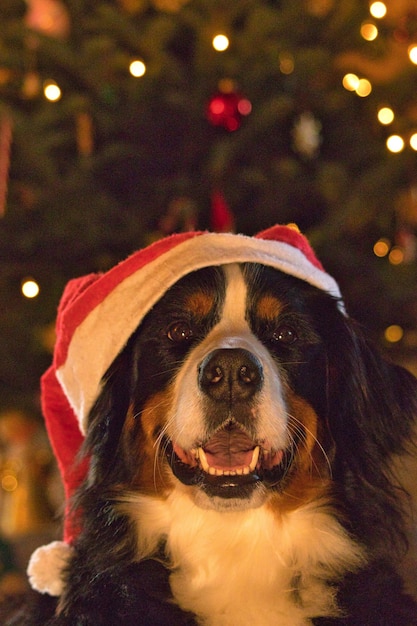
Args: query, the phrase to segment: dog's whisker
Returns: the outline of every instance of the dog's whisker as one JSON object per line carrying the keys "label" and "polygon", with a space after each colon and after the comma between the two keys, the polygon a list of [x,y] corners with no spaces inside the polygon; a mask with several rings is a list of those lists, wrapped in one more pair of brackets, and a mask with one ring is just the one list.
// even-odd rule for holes
{"label": "dog's whisker", "polygon": [[[330,460],[323,446],[320,441],[308,427],[300,421],[297,417],[292,414],[288,414],[289,419],[291,424],[295,431],[301,435],[305,432],[311,436],[321,452],[328,468],[329,476],[332,477],[332,469]],[[318,469],[316,464],[313,460],[311,453],[310,456],[311,460],[317,471]]]}

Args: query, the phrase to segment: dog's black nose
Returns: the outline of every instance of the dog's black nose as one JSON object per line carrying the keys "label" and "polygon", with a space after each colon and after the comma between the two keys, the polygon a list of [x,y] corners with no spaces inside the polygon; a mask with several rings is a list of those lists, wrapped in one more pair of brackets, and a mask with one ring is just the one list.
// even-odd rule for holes
{"label": "dog's black nose", "polygon": [[201,390],[214,400],[226,402],[235,402],[249,399],[261,389],[263,381],[263,370],[259,359],[249,351],[239,348],[214,349],[202,362],[199,367],[199,385]]}

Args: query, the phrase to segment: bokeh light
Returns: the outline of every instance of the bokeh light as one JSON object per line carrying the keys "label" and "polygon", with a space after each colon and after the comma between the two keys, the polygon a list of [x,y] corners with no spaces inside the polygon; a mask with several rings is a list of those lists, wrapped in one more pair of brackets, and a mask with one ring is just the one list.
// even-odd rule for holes
{"label": "bokeh light", "polygon": [[404,148],[404,141],[402,137],[398,135],[392,135],[387,138],[386,143],[387,148],[390,152],[395,153],[400,153]]}
{"label": "bokeh light", "polygon": [[393,246],[389,254],[389,260],[392,265],[400,265],[404,260],[404,252],[402,248],[398,246]]}
{"label": "bokeh light", "polygon": [[219,52],[226,51],[229,46],[229,40],[227,36],[223,34],[218,34],[213,38],[212,43],[214,49]]}
{"label": "bokeh light", "polygon": [[342,78],[342,83],[345,89],[349,91],[356,91],[357,88],[359,84],[359,78],[356,74],[352,73],[348,73]]}
{"label": "bokeh light", "polygon": [[409,58],[412,63],[417,65],[417,44],[412,44],[408,49],[408,54]]}
{"label": "bokeh light", "polygon": [[364,78],[361,78],[355,91],[356,91],[357,95],[361,97],[365,97],[369,95],[370,94],[372,90],[372,86],[369,80]]}
{"label": "bokeh light", "polygon": [[364,22],[361,26],[360,32],[362,37],[367,41],[372,41],[376,39],[378,35],[378,28],[371,22]]}
{"label": "bokeh light", "polygon": [[390,248],[390,241],[384,238],[380,238],[374,245],[373,250],[375,255],[382,258],[386,256],[389,252]]}
{"label": "bokeh light", "polygon": [[398,325],[394,324],[389,326],[385,329],[384,335],[385,339],[390,343],[398,343],[403,338],[404,332],[402,327]]}
{"label": "bokeh light", "polygon": [[23,295],[27,298],[32,299],[30,298],[34,298],[39,295],[40,289],[40,288],[38,284],[34,279],[29,278],[22,281],[21,290]]}
{"label": "bokeh light", "polygon": [[385,16],[387,12],[387,8],[384,2],[378,1],[374,2],[373,1],[371,5],[370,6],[370,13],[373,17],[377,19],[381,19]]}
{"label": "bokeh light", "polygon": [[44,95],[46,99],[52,102],[56,102],[61,99],[62,93],[60,88],[55,81],[49,80],[44,83],[43,89]]}
{"label": "bokeh light", "polygon": [[130,74],[135,77],[141,77],[145,74],[146,70],[146,66],[144,62],[142,60],[136,59],[131,62],[129,68]]}
{"label": "bokeh light", "polygon": [[413,150],[417,151],[417,133],[413,133],[410,138],[409,141],[410,146]]}
{"label": "bokeh light", "polygon": [[394,119],[395,115],[393,111],[390,107],[383,107],[378,110],[377,117],[379,122],[384,125],[388,125],[392,123]]}

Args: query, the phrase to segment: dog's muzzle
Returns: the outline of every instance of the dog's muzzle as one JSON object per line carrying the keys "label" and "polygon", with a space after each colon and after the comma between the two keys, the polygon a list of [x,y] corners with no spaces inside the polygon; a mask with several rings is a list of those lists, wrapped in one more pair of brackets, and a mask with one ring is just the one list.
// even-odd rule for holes
{"label": "dog's muzzle", "polygon": [[256,421],[254,407],[264,384],[264,374],[262,364],[254,354],[242,348],[215,349],[205,357],[198,368],[198,385],[202,394],[205,410],[207,435],[204,441],[197,442],[192,449],[186,450],[169,440],[165,440],[165,449],[170,466],[175,476],[185,485],[195,485],[201,488],[210,496],[219,496],[225,498],[248,498],[254,489],[263,485],[270,488],[279,486],[288,473],[292,458],[291,450],[274,450],[267,441],[256,438]]}

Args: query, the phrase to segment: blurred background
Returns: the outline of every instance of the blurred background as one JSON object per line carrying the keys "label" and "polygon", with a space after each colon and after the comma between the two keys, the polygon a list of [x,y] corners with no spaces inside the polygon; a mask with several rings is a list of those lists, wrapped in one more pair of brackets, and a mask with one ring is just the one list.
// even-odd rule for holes
{"label": "blurred background", "polygon": [[326,269],[339,280],[349,313],[358,319],[385,353],[417,372],[417,2],[411,0],[145,0],[0,0],[0,536],[5,540],[4,557],[0,549],[0,577],[14,581],[34,543],[56,534],[62,497],[54,463],[42,425],[39,403],[39,377],[50,364],[54,341],[54,320],[60,295],[68,278],[107,269],[135,250],[169,233],[198,228],[252,234],[275,223],[294,223],[309,236]]}

